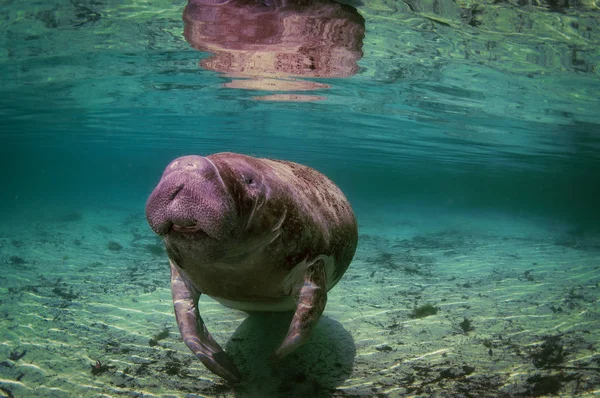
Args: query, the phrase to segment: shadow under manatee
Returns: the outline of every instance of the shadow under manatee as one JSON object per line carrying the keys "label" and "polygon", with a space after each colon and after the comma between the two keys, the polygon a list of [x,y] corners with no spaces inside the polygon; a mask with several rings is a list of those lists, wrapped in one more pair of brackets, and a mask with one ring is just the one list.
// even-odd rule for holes
{"label": "shadow under manatee", "polygon": [[270,357],[286,335],[293,313],[285,313],[251,313],[239,327],[226,345],[226,350],[237,366],[242,374],[242,382],[234,388],[237,395],[243,397],[251,396],[272,397],[276,396],[295,397],[330,397],[333,391],[349,377],[352,371],[356,351],[353,339],[340,323],[323,315],[313,330],[309,342],[282,360],[274,361]]}

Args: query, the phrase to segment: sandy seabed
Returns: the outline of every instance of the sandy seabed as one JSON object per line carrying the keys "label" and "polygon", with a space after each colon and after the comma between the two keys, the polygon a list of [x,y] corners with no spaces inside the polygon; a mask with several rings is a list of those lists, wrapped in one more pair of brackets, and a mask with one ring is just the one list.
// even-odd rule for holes
{"label": "sandy seabed", "polygon": [[356,257],[343,279],[330,293],[327,307],[308,344],[280,362],[272,362],[269,357],[286,333],[291,314],[248,314],[225,308],[206,296],[201,299],[200,310],[212,334],[229,353],[245,378],[239,386],[231,386],[205,369],[181,342],[174,318],[170,296],[168,262],[160,240],[148,229],[142,212],[119,209],[46,209],[28,219],[4,223],[0,228],[0,397],[459,397],[600,396],[600,233],[547,220],[486,212],[452,212],[417,208],[384,210],[359,218],[360,236]]}

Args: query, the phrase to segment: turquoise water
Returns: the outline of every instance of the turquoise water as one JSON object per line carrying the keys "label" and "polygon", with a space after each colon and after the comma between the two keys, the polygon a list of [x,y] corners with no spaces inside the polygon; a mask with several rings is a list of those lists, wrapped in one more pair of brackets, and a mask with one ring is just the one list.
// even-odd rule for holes
{"label": "turquoise water", "polygon": [[[597,396],[599,391],[600,210],[600,39],[598,3],[589,0],[534,2],[466,1],[370,1],[347,3],[313,3],[297,6],[241,4],[220,15],[217,6],[168,1],[4,1],[0,10],[0,205],[0,395],[17,397],[62,396],[242,396],[426,397]],[[330,292],[327,308],[308,344],[278,364],[268,360],[290,321],[275,315],[247,316],[202,297],[200,308],[209,329],[244,374],[244,383],[233,387],[205,369],[181,342],[172,310],[167,255],[145,220],[144,206],[166,165],[176,157],[189,154],[207,155],[225,151],[293,161],[319,169],[342,189],[354,207],[359,226],[359,244],[354,260],[342,281]],[[429,303],[438,312],[422,318],[414,316],[416,309]],[[284,46],[267,34],[281,28],[286,33]],[[98,360],[104,371],[93,372]]]}

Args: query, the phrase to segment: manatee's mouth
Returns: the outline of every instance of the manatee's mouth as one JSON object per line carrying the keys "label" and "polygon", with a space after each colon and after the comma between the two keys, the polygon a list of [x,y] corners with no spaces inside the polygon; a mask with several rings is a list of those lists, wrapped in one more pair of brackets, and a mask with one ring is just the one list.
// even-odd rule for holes
{"label": "manatee's mouth", "polygon": [[201,227],[197,225],[185,226],[174,224],[173,224],[171,228],[175,231],[179,232],[190,233],[197,232],[201,230]]}
{"label": "manatee's mouth", "polygon": [[197,224],[192,222],[184,223],[175,223],[171,222],[170,229],[169,227],[167,231],[167,235],[170,231],[173,231],[184,234],[195,234],[213,238],[218,239],[207,232],[208,231],[203,230],[201,226]]}

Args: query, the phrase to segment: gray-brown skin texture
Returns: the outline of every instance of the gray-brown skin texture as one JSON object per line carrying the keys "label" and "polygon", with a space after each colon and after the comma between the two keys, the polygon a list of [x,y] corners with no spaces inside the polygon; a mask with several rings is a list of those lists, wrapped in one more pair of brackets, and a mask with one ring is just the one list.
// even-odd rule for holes
{"label": "gray-brown skin texture", "polygon": [[197,308],[199,295],[207,294],[228,306],[246,311],[259,310],[296,310],[288,334],[274,356],[282,358],[306,342],[312,328],[324,310],[328,290],[336,284],[349,265],[357,245],[357,224],[349,203],[338,187],[325,176],[311,168],[291,162],[256,158],[234,153],[218,153],[206,157],[187,156],[176,159],[169,164],[147,202],[146,215],[151,228],[164,239],[171,265],[171,281],[176,317],[184,342],[209,369],[229,381],[237,382],[241,377],[235,366],[207,330]]}

